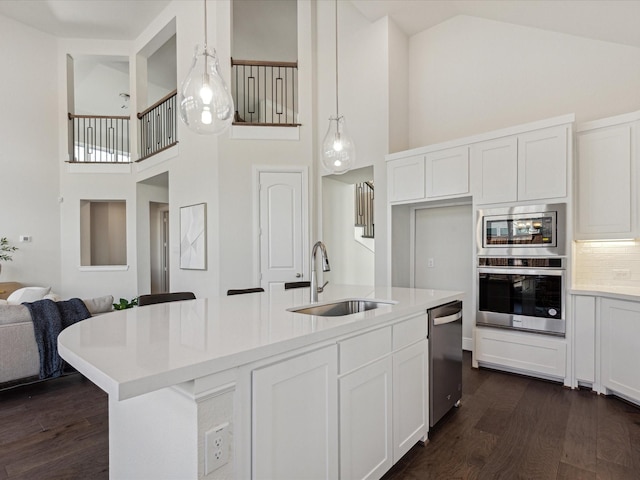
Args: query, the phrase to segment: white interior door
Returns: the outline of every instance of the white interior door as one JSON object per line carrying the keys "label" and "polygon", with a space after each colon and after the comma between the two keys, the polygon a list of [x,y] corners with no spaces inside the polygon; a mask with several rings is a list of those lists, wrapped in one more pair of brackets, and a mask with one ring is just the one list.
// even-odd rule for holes
{"label": "white interior door", "polygon": [[304,257],[306,250],[304,246],[305,239],[304,230],[304,212],[306,191],[303,171],[260,171],[258,175],[259,181],[259,218],[260,284],[267,291],[283,288],[285,282],[301,281],[307,279]]}

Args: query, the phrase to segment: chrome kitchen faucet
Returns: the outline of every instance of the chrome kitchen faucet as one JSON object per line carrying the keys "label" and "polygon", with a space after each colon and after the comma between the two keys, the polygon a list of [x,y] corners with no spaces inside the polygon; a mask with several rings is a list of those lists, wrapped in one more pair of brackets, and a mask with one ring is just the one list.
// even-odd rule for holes
{"label": "chrome kitchen faucet", "polygon": [[310,297],[310,302],[314,303],[318,302],[318,293],[322,293],[324,288],[328,284],[327,280],[322,287],[318,287],[316,271],[316,253],[319,247],[321,252],[322,266],[322,271],[326,272],[330,271],[330,266],[325,246],[320,240],[314,244],[311,255],[311,269],[310,290],[311,292]]}

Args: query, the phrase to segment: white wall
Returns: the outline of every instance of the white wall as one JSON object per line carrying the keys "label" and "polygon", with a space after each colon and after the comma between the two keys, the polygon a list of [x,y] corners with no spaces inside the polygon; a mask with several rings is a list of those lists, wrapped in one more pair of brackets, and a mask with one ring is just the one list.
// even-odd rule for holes
{"label": "white wall", "polygon": [[[66,121],[57,121],[57,149],[56,168],[60,176],[59,194],[61,199],[59,223],[62,234],[62,242],[59,250],[61,285],[60,293],[64,298],[75,297],[86,298],[108,294],[129,299],[137,296],[136,273],[137,256],[136,247],[136,209],[135,182],[130,172],[131,166],[116,168],[112,166],[84,165],[72,166],[65,163],[68,159],[68,147],[67,140],[68,130]],[[126,202],[126,229],[127,269],[114,271],[86,270],[80,268],[81,237],[80,232],[80,206],[82,200],[121,200]],[[131,43],[122,41],[59,39],[57,52],[53,56],[58,65],[57,88],[56,97],[58,109],[56,119],[66,118],[67,112],[67,82],[66,63],[68,54],[75,58],[84,58],[90,56],[102,56],[122,58],[130,58]],[[131,146],[135,150],[135,143]]]}
{"label": "white wall", "polygon": [[129,57],[108,57],[74,58],[75,94],[75,113],[81,115],[112,115],[116,116],[129,115],[130,111],[129,107],[125,109],[121,108],[123,104],[130,105],[119,94],[124,93],[129,93]]}
{"label": "white wall", "polygon": [[296,0],[271,0],[267,2],[263,0],[234,0],[233,5],[233,41],[232,55],[234,59],[243,60],[281,61],[295,62],[298,60],[297,37],[297,7]]}
{"label": "white wall", "polygon": [[640,109],[640,48],[626,46],[472,17],[458,16],[410,38],[410,147],[417,147],[568,113],[575,113],[577,123]]}
{"label": "white wall", "polygon": [[[137,192],[136,225],[138,271],[137,284],[139,294],[154,293],[154,284],[158,282],[160,272],[155,271],[160,261],[160,251],[158,251],[158,236],[162,235],[158,230],[157,224],[160,213],[160,205],[166,205],[169,201],[169,187],[168,180],[166,185],[148,184],[139,181],[136,188]],[[153,255],[154,262],[151,261]]]}
{"label": "white wall", "polygon": [[[255,274],[255,264],[259,265],[255,249],[257,234],[253,227],[254,204],[253,179],[253,166],[279,167],[294,166],[312,166],[314,157],[313,146],[311,83],[314,73],[314,68],[311,49],[311,13],[310,2],[304,1],[298,5],[298,15],[299,47],[298,51],[299,73],[299,110],[301,127],[299,141],[276,140],[232,140],[226,133],[220,137],[219,148],[219,173],[220,223],[222,227],[219,235],[221,256],[218,265],[220,273],[220,293],[232,288],[247,288],[259,285]],[[310,187],[310,197],[314,192]],[[216,49],[221,52],[219,45]]]}
{"label": "white wall", "polygon": [[389,86],[389,154],[409,148],[409,115],[408,111],[409,103],[409,38],[392,20],[388,18],[388,67],[387,71]]}
{"label": "white wall", "polygon": [[[143,161],[137,168],[136,182],[165,172],[169,173],[170,271],[171,291],[193,291],[197,297],[217,295],[219,291],[220,261],[219,183],[220,183],[218,150],[220,137],[199,135],[190,131],[182,122],[178,121],[178,145],[174,156],[162,162],[152,159]],[[170,3],[167,7],[134,42],[133,51],[140,52],[161,31],[175,19],[176,28],[177,80],[179,85],[190,70],[194,47],[204,42],[203,19],[203,3],[197,0],[177,0]],[[180,243],[179,236],[179,217],[180,207],[200,203],[207,203],[207,270],[183,270],[179,268]],[[228,25],[223,32],[219,29],[230,22],[229,5],[225,2],[207,2],[209,42],[215,46],[220,58],[229,58],[228,42],[219,41],[218,36],[228,35]],[[228,78],[229,67],[226,62],[221,62],[222,73]],[[139,252],[143,251],[145,246],[140,243]]]}
{"label": "white wall", "polygon": [[[0,101],[3,113],[0,117],[1,142],[0,154],[0,237],[6,236],[13,245],[19,247],[11,262],[3,262],[0,281],[16,281],[31,285],[51,286],[54,291],[61,291],[60,256],[59,178],[58,139],[55,126],[59,121],[57,72],[60,67],[56,60],[57,42],[55,38],[0,15],[0,63],[3,67]],[[33,240],[28,243],[18,243],[19,235],[30,235]]]}
{"label": "white wall", "polygon": [[[472,330],[475,323],[475,300],[473,296],[475,277],[475,271],[473,267],[473,254],[474,244],[472,208],[470,204],[435,208],[424,208],[415,211],[415,234],[414,285],[418,288],[428,288],[464,291],[463,306],[463,345],[465,349],[472,349]],[[433,259],[433,267],[429,267],[429,259]]]}
{"label": "white wall", "polygon": [[[394,40],[392,45],[402,51],[398,54],[403,56],[401,36],[386,17],[372,24],[367,20],[348,2],[338,2],[338,54],[339,82],[338,89],[340,114],[345,116],[347,129],[356,146],[356,163],[353,169],[373,165],[376,190],[374,212],[376,220],[375,259],[375,285],[387,284],[386,188],[386,169],[384,156],[389,150],[390,127],[389,122],[390,115],[389,92],[390,87],[389,62],[396,53],[389,50],[391,36]],[[317,52],[317,98],[316,133],[319,143],[324,138],[329,124],[328,119],[336,114],[335,60],[335,2],[316,2]],[[400,72],[393,85],[401,84],[406,72]],[[316,168],[319,176],[328,174],[319,163]],[[404,63],[399,56],[398,65]],[[321,191],[320,183],[317,190]]]}

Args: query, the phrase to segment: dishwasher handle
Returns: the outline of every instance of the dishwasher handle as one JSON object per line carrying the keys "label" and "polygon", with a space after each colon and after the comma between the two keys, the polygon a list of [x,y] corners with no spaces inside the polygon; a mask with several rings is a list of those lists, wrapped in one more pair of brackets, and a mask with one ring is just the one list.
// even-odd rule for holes
{"label": "dishwasher handle", "polygon": [[462,311],[458,311],[457,313],[445,316],[433,318],[433,325],[436,326],[440,325],[454,322],[462,318]]}

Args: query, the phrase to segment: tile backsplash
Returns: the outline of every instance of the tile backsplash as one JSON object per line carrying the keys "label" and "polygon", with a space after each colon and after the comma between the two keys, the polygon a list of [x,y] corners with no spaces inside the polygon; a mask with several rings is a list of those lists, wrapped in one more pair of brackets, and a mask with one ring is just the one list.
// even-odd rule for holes
{"label": "tile backsplash", "polygon": [[574,288],[597,287],[640,287],[640,241],[631,240],[629,241],[601,242],[574,242],[573,248],[574,256]]}

